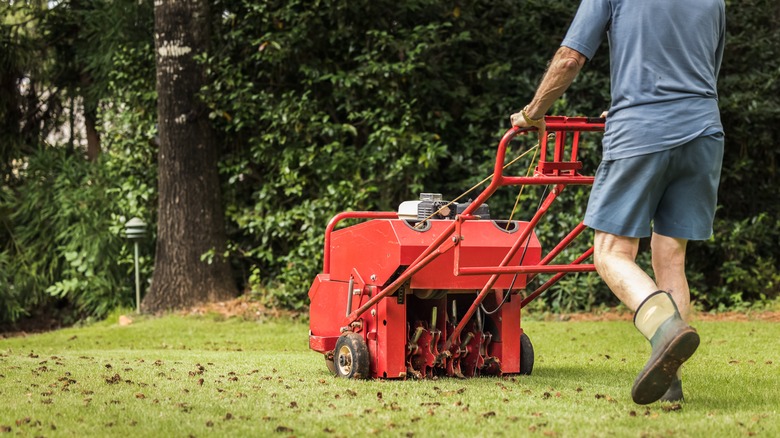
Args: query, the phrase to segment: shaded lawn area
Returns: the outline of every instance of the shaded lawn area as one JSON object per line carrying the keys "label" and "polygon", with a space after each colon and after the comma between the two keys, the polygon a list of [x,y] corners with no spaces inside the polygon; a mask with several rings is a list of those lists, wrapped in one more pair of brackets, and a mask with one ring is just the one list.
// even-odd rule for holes
{"label": "shaded lawn area", "polygon": [[420,436],[780,436],[780,324],[772,322],[695,322],[703,340],[700,349],[685,368],[684,385],[687,401],[681,407],[667,404],[635,405],[628,394],[634,378],[649,354],[649,345],[627,321],[575,322],[524,321],[524,328],[534,343],[536,359],[533,375],[413,381],[356,381],[336,379],[327,372],[322,355],[308,350],[307,324],[282,320],[258,322],[236,318],[167,316],[162,318],[140,318],[130,326],[120,326],[114,321],[31,336],[0,340],[0,434],[31,436],[358,436]]}

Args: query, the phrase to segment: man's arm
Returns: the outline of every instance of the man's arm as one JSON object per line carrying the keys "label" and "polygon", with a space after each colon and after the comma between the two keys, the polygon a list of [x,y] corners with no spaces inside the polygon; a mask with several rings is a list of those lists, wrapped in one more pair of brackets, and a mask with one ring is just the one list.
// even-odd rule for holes
{"label": "man's arm", "polygon": [[541,120],[552,105],[566,90],[571,84],[585,63],[586,57],[577,51],[562,45],[556,52],[547,69],[532,101],[521,111],[511,115],[512,126],[522,127],[539,126],[536,122]]}

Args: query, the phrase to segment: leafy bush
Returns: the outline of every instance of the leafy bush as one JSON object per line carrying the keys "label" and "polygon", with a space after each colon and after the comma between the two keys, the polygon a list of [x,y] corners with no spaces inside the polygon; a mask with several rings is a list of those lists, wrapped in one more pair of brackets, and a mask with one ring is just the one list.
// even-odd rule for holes
{"label": "leafy bush", "polygon": [[333,1],[307,2],[223,2],[226,12],[216,54],[207,59],[215,77],[204,93],[212,108],[212,118],[225,134],[227,154],[221,169],[230,183],[226,193],[229,218],[235,226],[232,237],[246,274],[259,283],[249,285],[274,301],[298,307],[304,304],[309,283],[321,267],[322,235],[329,217],[342,210],[395,210],[402,200],[416,199],[420,191],[439,191],[452,198],[483,177],[491,169],[498,137],[508,126],[508,115],[529,97],[548,57],[554,50],[554,40],[544,41],[549,51],[540,55],[525,43],[538,39],[552,27],[564,28],[570,18],[560,10],[572,8],[564,2],[545,2],[544,22],[519,14],[504,14],[515,6],[512,2],[477,2],[465,8],[433,0],[403,1]]}
{"label": "leafy bush", "polygon": [[[226,156],[221,169],[229,182],[227,202],[237,263],[252,288],[273,303],[301,307],[311,278],[320,270],[322,232],[329,217],[341,210],[390,210],[424,190],[455,197],[491,171],[495,146],[507,125],[507,116],[530,98],[547,61],[558,45],[577,5],[570,2],[525,2],[523,13],[505,14],[517,6],[511,2],[473,2],[466,6],[454,6],[433,0],[354,2],[332,0],[315,2],[267,2],[263,4],[226,0],[217,51],[209,59],[215,81],[203,94],[211,104],[213,120],[225,134]],[[777,131],[769,121],[778,107],[773,97],[761,97],[776,84],[772,67],[756,70],[746,59],[751,52],[769,66],[778,64],[764,43],[777,40],[780,33],[750,32],[776,18],[744,8],[729,8],[729,45],[721,77],[722,106],[728,138],[721,200],[734,208],[721,209],[717,234],[750,216],[778,209],[767,181],[777,182],[774,166],[769,180],[751,170],[760,161],[775,163],[777,151],[757,145],[771,143]],[[603,47],[551,112],[570,115],[595,115],[609,106],[608,53]],[[759,270],[753,285],[735,270],[705,277],[697,275],[699,244],[691,244],[691,285],[709,309],[730,304],[715,291],[725,276],[750,299],[758,299],[756,283],[771,284],[771,270]],[[569,276],[546,297],[548,305],[563,309],[588,307],[591,302],[616,302],[604,284]],[[582,218],[587,192],[564,198],[538,230],[545,249]],[[600,157],[598,138],[587,140],[582,153],[586,171],[594,172]],[[491,200],[491,209],[508,216],[517,193],[504,191]],[[520,218],[531,217],[538,194],[526,193]],[[590,243],[586,239],[575,244],[563,257],[582,253]],[[708,252],[718,266],[729,266],[724,252]],[[772,253],[769,234],[755,244]],[[764,0],[752,1],[754,8],[774,7]],[[746,196],[751,184],[764,189]],[[755,102],[771,101],[770,111]],[[762,128],[743,123],[748,117]]]}
{"label": "leafy bush", "polygon": [[8,234],[7,246],[3,250],[0,260],[6,265],[0,282],[11,286],[4,289],[2,318],[12,320],[33,307],[56,297],[66,297],[81,314],[103,315],[115,306],[128,303],[130,284],[122,281],[128,269],[117,264],[123,252],[122,237],[111,232],[109,219],[112,203],[104,189],[108,184],[100,166],[92,166],[80,157],[67,154],[63,149],[48,149],[30,157],[23,184],[18,187],[15,196],[3,198],[1,209],[10,211],[5,224]]}
{"label": "leafy bush", "polygon": [[780,274],[777,270],[780,260],[776,251],[777,245],[780,241],[780,219],[763,213],[756,216],[740,220],[718,219],[715,224],[716,236],[698,249],[693,259],[694,271],[701,273],[694,283],[694,296],[704,308],[720,310],[749,308],[754,305],[758,307],[780,296]]}
{"label": "leafy bush", "polygon": [[12,182],[0,190],[0,219],[3,225],[0,232],[0,321],[14,321],[41,306],[63,303],[73,309],[71,319],[87,316],[101,317],[115,307],[134,304],[133,247],[124,237],[124,223],[133,216],[142,217],[149,225],[150,237],[140,242],[141,279],[150,279],[153,264],[156,199],[156,174],[154,64],[153,52],[148,44],[124,47],[111,55],[116,69],[111,75],[109,89],[113,97],[112,103],[101,108],[103,153],[97,162],[88,162],[79,154],[62,147],[45,147],[27,158]]}

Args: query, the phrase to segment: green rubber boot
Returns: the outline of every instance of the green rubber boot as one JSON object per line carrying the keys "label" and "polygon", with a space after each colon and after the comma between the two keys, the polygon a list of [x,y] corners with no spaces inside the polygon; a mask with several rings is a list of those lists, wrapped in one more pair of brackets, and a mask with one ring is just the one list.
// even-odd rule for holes
{"label": "green rubber boot", "polygon": [[[635,380],[631,393],[635,403],[644,405],[660,400],[670,390],[673,383],[676,379],[679,367],[692,356],[698,347],[700,340],[696,330],[683,321],[671,296],[664,291],[657,291],[646,298],[637,310],[634,319],[635,326],[641,331],[650,342],[652,349],[651,357]],[[681,384],[679,394],[682,398]]]}
{"label": "green rubber boot", "polygon": [[663,396],[658,400],[662,402],[667,402],[676,403],[684,401],[681,378],[675,377],[672,382],[669,388]]}
{"label": "green rubber boot", "polygon": [[669,388],[659,401],[664,402],[676,403],[679,402],[684,402],[684,399],[682,387],[682,367],[680,367],[675,375]]}

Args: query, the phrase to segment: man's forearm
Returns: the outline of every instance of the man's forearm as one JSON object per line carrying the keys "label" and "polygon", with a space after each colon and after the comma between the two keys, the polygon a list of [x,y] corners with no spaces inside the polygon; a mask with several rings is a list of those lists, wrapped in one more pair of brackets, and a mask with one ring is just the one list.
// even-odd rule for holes
{"label": "man's forearm", "polygon": [[562,46],[558,50],[551,61],[535,94],[533,99],[526,109],[527,114],[530,118],[535,119],[542,117],[558,98],[560,98],[576,77],[586,60],[585,56],[575,50]]}

